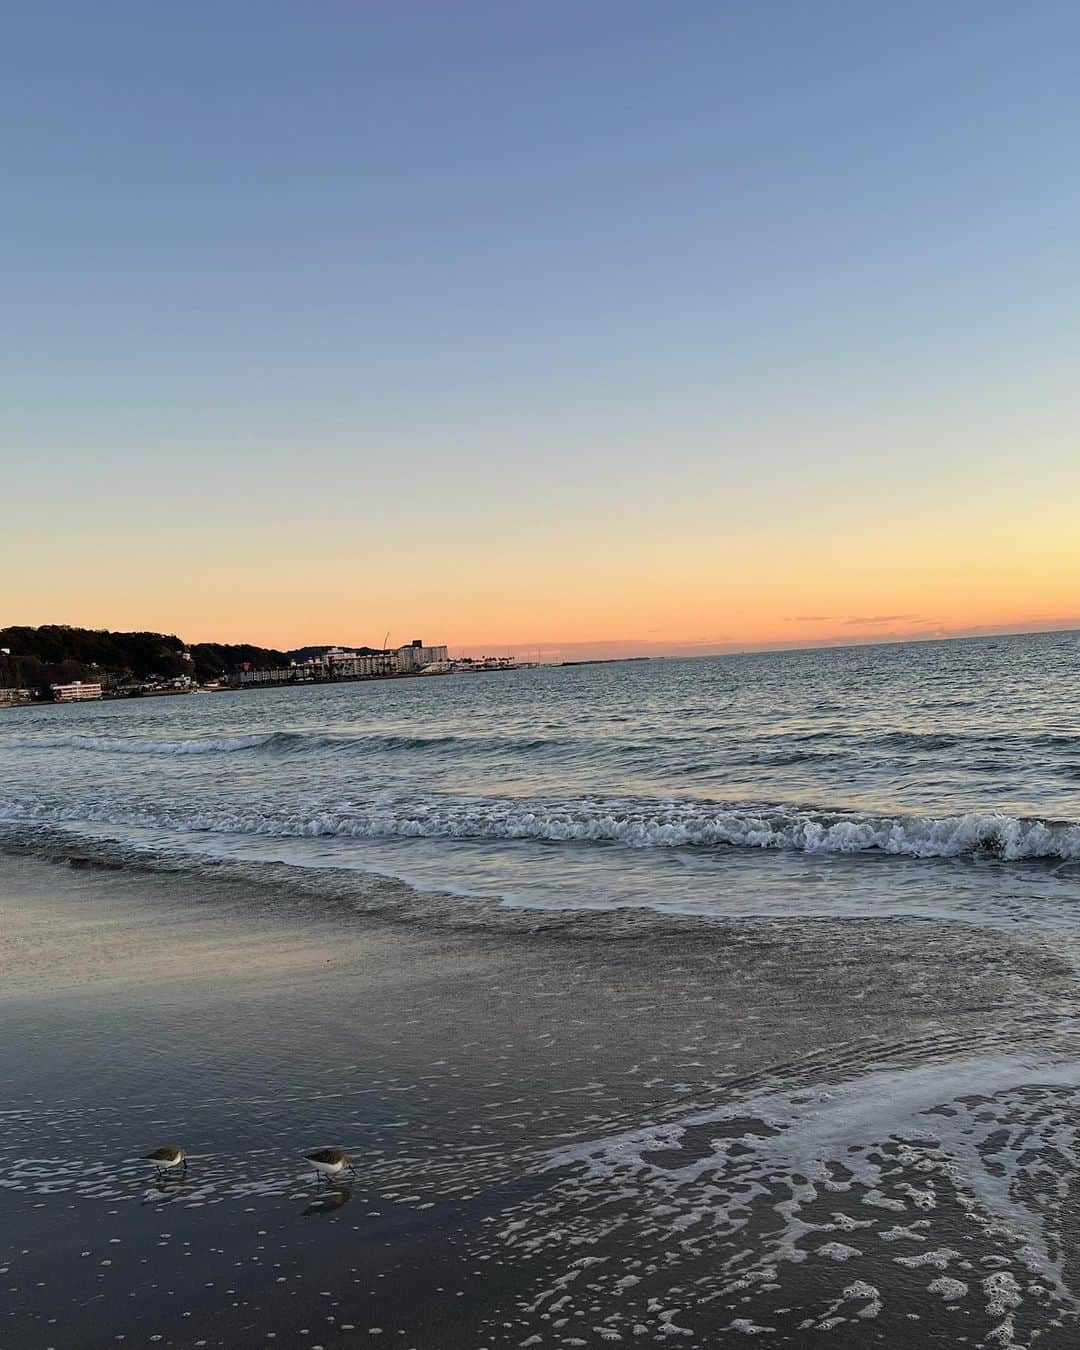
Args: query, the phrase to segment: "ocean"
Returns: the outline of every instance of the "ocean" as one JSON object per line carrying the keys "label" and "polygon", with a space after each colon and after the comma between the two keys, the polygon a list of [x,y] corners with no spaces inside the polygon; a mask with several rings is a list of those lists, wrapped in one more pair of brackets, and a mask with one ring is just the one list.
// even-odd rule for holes
{"label": "ocean", "polygon": [[279,862],[311,873],[346,869],[399,878],[417,890],[534,907],[637,907],[719,916],[932,914],[984,923],[1058,928],[1071,939],[1068,903],[1080,874],[1080,633],[1065,633],[582,666],[10,710],[0,721],[0,824],[23,833],[53,826],[72,836],[199,862],[208,858]]}
{"label": "ocean", "polygon": [[[0,1343],[14,1347],[354,1345],[378,1338],[416,1350],[640,1344],[890,1347],[1074,1345],[1080,1318],[1080,1009],[1080,632],[582,666],[11,710],[0,713],[0,1151]],[[303,1166],[303,1150],[330,1143],[353,1153],[356,1179],[321,1189]],[[160,1181],[139,1161],[150,1146],[186,1146],[189,1174]]]}

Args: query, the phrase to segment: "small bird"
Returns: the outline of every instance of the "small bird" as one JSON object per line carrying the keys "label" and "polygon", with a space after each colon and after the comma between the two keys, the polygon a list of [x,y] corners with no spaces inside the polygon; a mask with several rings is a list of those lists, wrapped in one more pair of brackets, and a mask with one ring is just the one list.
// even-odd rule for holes
{"label": "small bird", "polygon": [[143,1160],[153,1163],[159,1175],[169,1170],[179,1167],[186,1173],[187,1169],[187,1155],[186,1150],[174,1145],[160,1147],[143,1156]]}
{"label": "small bird", "polygon": [[338,1175],[346,1169],[355,1174],[355,1169],[351,1159],[345,1151],[336,1147],[318,1149],[303,1156],[313,1165],[318,1176],[328,1178]]}

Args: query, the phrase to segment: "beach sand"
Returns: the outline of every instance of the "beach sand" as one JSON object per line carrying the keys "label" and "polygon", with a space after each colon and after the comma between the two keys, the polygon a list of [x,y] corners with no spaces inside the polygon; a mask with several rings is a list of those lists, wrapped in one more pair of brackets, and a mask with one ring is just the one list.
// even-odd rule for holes
{"label": "beach sand", "polygon": [[[1051,955],[990,931],[933,921],[710,922],[637,913],[569,915],[426,900],[411,906],[315,903],[287,868],[207,869],[205,875],[8,855],[0,859],[0,1347],[403,1345],[411,1348],[618,1343],[852,1345],[1015,1344],[1068,1345],[1075,1334],[1068,1236],[1073,1219],[1070,970]],[[301,1154],[326,1143],[349,1149],[358,1173],[341,1189],[317,1184]],[[189,1150],[188,1176],[157,1183],[139,1155],[168,1142]]]}

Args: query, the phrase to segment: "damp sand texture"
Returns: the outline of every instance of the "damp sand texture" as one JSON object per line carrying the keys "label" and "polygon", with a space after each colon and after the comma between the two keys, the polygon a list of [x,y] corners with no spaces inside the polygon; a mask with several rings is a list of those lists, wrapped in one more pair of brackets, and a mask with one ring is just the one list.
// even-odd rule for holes
{"label": "damp sand texture", "polygon": [[[430,923],[392,905],[315,907],[287,889],[283,869],[221,866],[202,876],[56,859],[3,858],[0,1052],[7,1086],[0,1152],[3,1347],[394,1344],[420,1348],[617,1343],[832,1345],[1073,1345],[1078,1081],[1069,968],[1046,951],[987,930],[929,920],[719,922],[632,912],[569,916],[491,908],[488,923],[433,905]],[[331,1143],[349,1150],[358,1174],[339,1187],[316,1182],[302,1154]],[[140,1156],[164,1137],[189,1150],[187,1176],[150,1177]]]}

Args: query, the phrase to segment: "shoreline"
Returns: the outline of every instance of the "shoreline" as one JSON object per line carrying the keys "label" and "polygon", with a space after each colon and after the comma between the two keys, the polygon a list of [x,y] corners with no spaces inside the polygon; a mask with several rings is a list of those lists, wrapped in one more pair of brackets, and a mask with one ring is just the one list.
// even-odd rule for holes
{"label": "shoreline", "polygon": [[[345,684],[376,684],[405,679],[466,675],[503,674],[536,668],[558,669],[568,665],[598,664],[594,662],[531,663],[524,662],[510,665],[490,665],[478,664],[443,670],[400,670],[377,674],[325,676],[309,679],[264,680],[227,682],[214,686],[205,684],[183,689],[148,689],[137,692],[102,692],[100,697],[76,699],[56,698],[32,698],[7,704],[0,704],[0,708],[40,708],[90,703],[140,702],[146,699],[166,697],[177,698],[201,694],[241,693],[267,689],[317,688]],[[621,658],[629,661],[653,659],[652,658]],[[220,679],[228,681],[231,677],[221,675]]]}
{"label": "shoreline", "polygon": [[[0,868],[7,858],[121,876],[150,885],[154,878],[170,878],[183,885],[179,901],[198,908],[201,888],[216,894],[276,895],[278,899],[259,908],[260,916],[276,921],[309,921],[322,911],[326,918],[437,933],[465,933],[486,940],[545,938],[616,944],[656,941],[795,945],[812,940],[815,931],[839,936],[863,931],[866,942],[890,943],[901,930],[938,938],[947,937],[968,953],[978,950],[981,939],[997,944],[1016,968],[1037,967],[1068,979],[1077,972],[1066,948],[1053,952],[1039,931],[1019,934],[967,914],[909,913],[723,913],[631,903],[603,906],[540,903],[419,884],[389,873],[337,865],[309,866],[276,859],[239,858],[224,854],[162,850],[102,834],[92,836],[58,822],[0,821]],[[874,860],[884,866],[907,865],[908,859],[883,856]]]}
{"label": "shoreline", "polygon": [[[9,1084],[0,1166],[0,1240],[16,1310],[0,1321],[0,1344],[347,1345],[377,1332],[418,1350],[676,1335],[689,1346],[714,1344],[744,1319],[798,1341],[798,1323],[820,1317],[862,1269],[825,1250],[838,1243],[868,1253],[868,1238],[907,1224],[911,1239],[884,1243],[873,1276],[884,1309],[872,1321],[905,1347],[936,1343],[918,1338],[898,1257],[941,1246],[1006,1262],[1015,1279],[1050,1290],[1023,1315],[1038,1318],[1050,1346],[1066,1297],[1002,1238],[963,1227],[964,1206],[945,1199],[946,1173],[898,1162],[904,1178],[881,1179],[882,1165],[860,1160],[860,1192],[817,1189],[779,1241],[773,1205],[801,1192],[779,1180],[837,1111],[837,1159],[878,1158],[858,1130],[886,1128],[885,1083],[911,1084],[912,1120],[954,1089],[1066,1058],[1077,1047],[1067,1018],[1072,972],[1048,952],[962,925],[926,921],[694,921],[645,912],[614,936],[597,914],[520,912],[523,922],[496,926],[392,901],[401,884],[366,880],[367,908],[343,894],[339,904],[306,892],[290,869],[275,864],[208,872],[0,854],[0,1058]],[[340,1142],[359,1159],[359,1179],[346,1195],[313,1187],[298,1155],[308,1147]],[[193,1157],[184,1185],[157,1190],[136,1161],[149,1145],[182,1141]],[[982,1302],[967,1307],[965,1330],[999,1325]],[[903,1185],[940,1187],[937,1210],[910,1199]],[[739,1201],[739,1167],[761,1202]],[[737,1250],[758,1251],[741,1275]]]}

